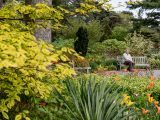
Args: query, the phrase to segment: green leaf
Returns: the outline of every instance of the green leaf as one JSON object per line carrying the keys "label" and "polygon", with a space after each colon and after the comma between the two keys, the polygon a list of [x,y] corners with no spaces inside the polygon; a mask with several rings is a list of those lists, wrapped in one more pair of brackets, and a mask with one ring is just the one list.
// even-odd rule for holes
{"label": "green leaf", "polygon": [[17,116],[16,114],[15,120],[21,120],[22,118],[22,114],[18,114]]}
{"label": "green leaf", "polygon": [[23,113],[28,114],[29,114],[29,111],[27,110],[23,110]]}
{"label": "green leaf", "polygon": [[24,118],[27,120],[32,120],[28,117]]}
{"label": "green leaf", "polygon": [[20,101],[20,98],[17,94],[16,96],[16,100],[19,101]]}
{"label": "green leaf", "polygon": [[25,95],[29,95],[29,91],[27,90],[25,90]]}
{"label": "green leaf", "polygon": [[5,119],[9,119],[9,117],[7,113],[6,112],[2,112],[2,114]]}

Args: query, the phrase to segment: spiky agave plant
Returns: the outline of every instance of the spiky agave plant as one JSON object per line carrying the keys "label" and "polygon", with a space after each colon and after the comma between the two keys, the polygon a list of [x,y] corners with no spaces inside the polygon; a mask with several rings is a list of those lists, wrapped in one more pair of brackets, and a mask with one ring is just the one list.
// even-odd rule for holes
{"label": "spiky agave plant", "polygon": [[81,78],[74,81],[70,80],[66,80],[65,85],[67,89],[68,94],[70,98],[70,100],[69,101],[65,100],[63,96],[59,93],[58,93],[62,100],[63,99],[65,101],[65,105],[66,107],[69,111],[71,118],[67,118],[70,120],[116,120],[121,120],[132,119],[133,117],[133,112],[131,112],[131,110],[125,106],[123,106],[121,105],[122,99],[120,95],[117,91],[119,90],[117,88],[116,90],[113,83],[113,86],[107,86],[107,81],[96,82],[96,81],[95,77],[90,77],[90,78],[86,80]]}

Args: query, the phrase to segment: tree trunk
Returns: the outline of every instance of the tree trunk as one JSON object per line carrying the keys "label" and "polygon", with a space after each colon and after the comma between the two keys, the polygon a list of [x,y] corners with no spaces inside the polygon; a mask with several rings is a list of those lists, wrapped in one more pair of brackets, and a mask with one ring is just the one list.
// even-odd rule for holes
{"label": "tree trunk", "polygon": [[3,0],[0,0],[0,10],[3,6]]}
{"label": "tree trunk", "polygon": [[32,3],[35,4],[40,3],[44,3],[50,5],[52,5],[52,0],[32,0]]}
{"label": "tree trunk", "polygon": [[[52,39],[51,32],[51,28],[49,27],[47,28],[37,28],[35,31],[35,36],[37,40],[43,40],[49,42],[53,41],[50,39]],[[52,5],[52,0],[32,0],[32,4],[43,3],[45,3],[49,5]],[[51,21],[48,21],[49,26],[51,26]],[[43,22],[43,20],[37,20],[37,22]]]}
{"label": "tree trunk", "polygon": [[25,0],[25,4],[28,5],[32,4],[32,0]]}

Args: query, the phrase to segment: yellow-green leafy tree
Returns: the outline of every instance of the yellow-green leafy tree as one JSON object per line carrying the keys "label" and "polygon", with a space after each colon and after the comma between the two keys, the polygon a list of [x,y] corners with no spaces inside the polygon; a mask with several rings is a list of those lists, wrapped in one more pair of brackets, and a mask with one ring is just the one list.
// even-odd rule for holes
{"label": "yellow-green leafy tree", "polygon": [[[34,104],[28,103],[22,98],[27,95],[28,99],[35,98],[39,98],[45,100],[49,97],[53,87],[57,87],[59,90],[63,90],[63,87],[59,84],[61,79],[62,80],[67,77],[71,77],[75,73],[69,64],[72,63],[67,55],[78,56],[74,50],[67,48],[62,48],[61,50],[57,50],[50,44],[43,41],[38,41],[34,36],[34,32],[36,28],[43,27],[45,28],[50,27],[54,29],[58,29],[62,26],[61,21],[64,17],[65,13],[71,15],[78,13],[83,14],[97,10],[99,10],[94,6],[89,4],[90,1],[86,3],[81,3],[81,6],[74,11],[69,11],[59,6],[54,8],[49,6],[45,4],[40,3],[35,5],[26,5],[17,1],[13,1],[3,6],[0,10],[0,118],[10,119],[14,119],[18,120],[23,119],[29,120],[28,111],[31,111]],[[52,25],[47,23],[48,19],[52,21]],[[17,113],[13,110],[19,108]],[[37,22],[37,20],[43,20],[43,22]],[[14,111],[14,113],[11,112]]]}
{"label": "yellow-green leafy tree", "polygon": [[66,53],[74,54],[74,51],[69,49],[65,48],[59,51],[54,49],[53,45],[48,44],[43,41],[36,41],[35,37],[28,32],[22,32],[17,29],[17,30],[11,26],[7,24],[2,24],[1,22],[0,27],[0,82],[1,80],[0,89],[0,111],[5,119],[9,119],[8,112],[16,106],[20,104],[21,99],[21,95],[28,96],[37,97],[43,99],[47,99],[48,95],[49,96],[53,86],[58,88],[63,89],[58,83],[59,82],[59,78],[63,79],[67,76],[71,77],[74,73],[74,70],[68,65],[69,59],[65,54]]}

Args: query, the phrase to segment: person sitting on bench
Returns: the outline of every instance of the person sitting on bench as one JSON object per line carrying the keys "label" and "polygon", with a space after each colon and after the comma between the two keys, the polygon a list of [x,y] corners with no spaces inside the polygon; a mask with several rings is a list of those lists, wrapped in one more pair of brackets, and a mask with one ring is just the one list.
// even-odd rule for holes
{"label": "person sitting on bench", "polygon": [[123,55],[124,60],[124,64],[129,66],[127,70],[131,72],[133,72],[134,63],[130,54],[129,55],[129,51],[128,47],[125,51],[125,53]]}

